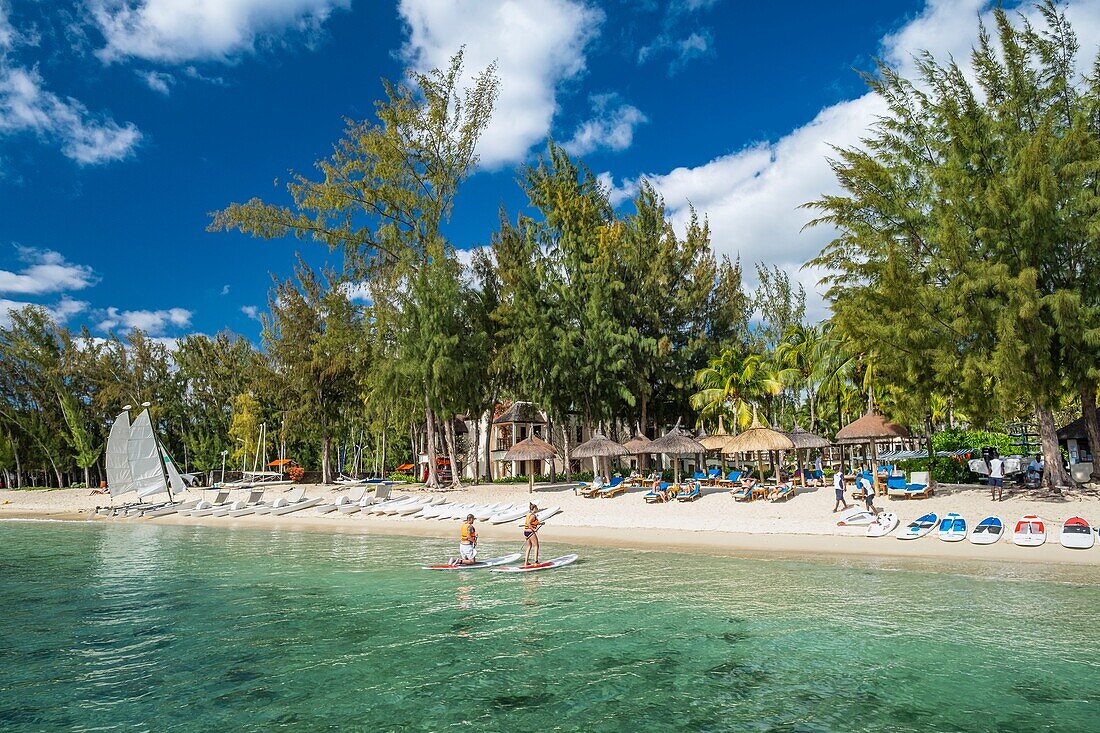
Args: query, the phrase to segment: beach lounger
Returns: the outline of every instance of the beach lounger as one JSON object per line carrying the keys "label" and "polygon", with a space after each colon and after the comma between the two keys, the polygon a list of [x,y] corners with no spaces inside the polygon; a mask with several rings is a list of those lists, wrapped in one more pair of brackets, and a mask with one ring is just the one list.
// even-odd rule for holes
{"label": "beach lounger", "polygon": [[712,485],[717,485],[722,478],[722,474],[721,469],[717,468],[709,470],[707,477],[709,481]]}
{"label": "beach lounger", "polygon": [[695,471],[693,476],[691,480],[696,481],[704,481],[708,479],[707,473],[700,471]]}
{"label": "beach lounger", "polygon": [[701,496],[701,485],[699,481],[693,481],[687,491],[677,494],[676,499],[682,502],[693,501]]}
{"label": "beach lounger", "polygon": [[613,479],[611,483],[600,491],[598,495],[602,498],[612,498],[617,495],[625,493],[630,486],[620,478],[618,479]]}
{"label": "beach lounger", "polygon": [[652,489],[642,496],[647,503],[656,503],[665,501],[665,492],[669,489],[670,484],[666,482],[661,482],[656,490]]}
{"label": "beach lounger", "polygon": [[754,489],[756,488],[756,484],[749,486],[745,486],[732,490],[731,493],[735,501],[749,502],[753,500]]}
{"label": "beach lounger", "polygon": [[725,479],[720,479],[717,483],[724,485],[731,485],[738,484],[742,475],[742,471],[730,471],[727,475]]}
{"label": "beach lounger", "polygon": [[770,498],[770,501],[774,502],[785,501],[795,494],[795,487],[791,482],[778,487]]}

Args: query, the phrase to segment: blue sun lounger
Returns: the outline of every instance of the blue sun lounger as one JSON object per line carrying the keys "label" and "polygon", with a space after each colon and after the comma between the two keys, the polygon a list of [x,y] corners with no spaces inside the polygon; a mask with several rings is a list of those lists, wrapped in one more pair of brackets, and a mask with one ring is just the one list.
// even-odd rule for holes
{"label": "blue sun lounger", "polygon": [[667,491],[670,486],[669,482],[661,482],[657,490],[652,489],[642,496],[647,503],[654,503],[664,501],[664,492]]}
{"label": "blue sun lounger", "polygon": [[701,496],[701,489],[699,481],[694,481],[691,485],[690,489],[682,494],[678,494],[676,498],[679,501],[693,501]]}

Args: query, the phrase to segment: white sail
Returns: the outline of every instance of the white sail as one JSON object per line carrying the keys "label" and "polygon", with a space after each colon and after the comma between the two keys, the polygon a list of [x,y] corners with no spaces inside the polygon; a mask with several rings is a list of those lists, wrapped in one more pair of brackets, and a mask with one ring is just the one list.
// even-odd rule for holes
{"label": "white sail", "polygon": [[128,444],[128,458],[133,475],[134,487],[139,498],[169,491],[165,478],[163,464],[157,445],[148,410],[144,410],[131,426]]}
{"label": "white sail", "polygon": [[133,490],[134,486],[133,476],[128,457],[128,445],[130,433],[129,414],[124,411],[117,416],[110,430],[106,450],[106,469],[109,492],[112,497]]}
{"label": "white sail", "polygon": [[164,461],[172,491],[178,494],[186,491],[187,485],[176,467],[174,462],[167,452],[164,452]]}

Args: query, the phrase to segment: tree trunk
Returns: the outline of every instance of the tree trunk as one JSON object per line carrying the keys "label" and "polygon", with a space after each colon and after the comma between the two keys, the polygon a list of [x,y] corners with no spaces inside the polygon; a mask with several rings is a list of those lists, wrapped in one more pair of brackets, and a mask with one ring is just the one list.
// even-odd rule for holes
{"label": "tree trunk", "polygon": [[481,417],[480,414],[474,422],[473,431],[473,439],[472,443],[473,447],[472,453],[473,457],[473,467],[472,476],[475,485],[480,483],[480,458],[481,454],[480,445],[481,421]]}
{"label": "tree trunk", "polygon": [[[554,423],[552,418],[548,412],[547,417],[547,441],[551,446],[555,446],[554,435]],[[550,461],[550,484],[556,483],[557,479],[556,461],[552,459]]]}
{"label": "tree trunk", "polygon": [[88,466],[83,467],[84,478],[84,482],[86,487],[91,487],[90,471]]}
{"label": "tree trunk", "polygon": [[[485,477],[488,483],[492,483],[493,479],[492,453],[493,449],[493,419],[494,409],[490,408],[486,416],[485,461]],[[490,403],[495,406],[496,402],[495,399]]]}
{"label": "tree trunk", "polygon": [[1100,482],[1100,424],[1098,420],[1096,395],[1097,391],[1097,385],[1089,379],[1081,384],[1082,414],[1086,429],[1093,466],[1090,480],[1094,482]]}
{"label": "tree trunk", "polygon": [[1035,417],[1038,424],[1044,460],[1043,484],[1055,490],[1074,485],[1063,464],[1061,453],[1058,443],[1056,427],[1051,409],[1045,405],[1036,404],[1034,410]]}
{"label": "tree trunk", "polygon": [[[648,403],[647,394],[643,391],[641,397],[639,429],[644,436],[647,424],[647,415]],[[649,468],[648,463],[648,454],[640,454],[638,458],[640,472],[644,473],[645,470]]]}
{"label": "tree trunk", "polygon": [[331,441],[331,437],[327,434],[322,436],[321,451],[321,463],[322,483],[327,485],[331,483],[330,459]]}
{"label": "tree trunk", "polygon": [[429,488],[438,488],[439,484],[437,472],[436,456],[434,414],[429,402],[427,395],[425,395],[426,437],[426,448],[428,464],[428,478],[426,484]]}
{"label": "tree trunk", "polygon": [[446,442],[451,466],[451,487],[460,489],[462,488],[461,477],[461,466],[458,459],[454,429],[454,418],[443,421],[443,426],[444,438]]}
{"label": "tree trunk", "polygon": [[566,482],[571,482],[571,437],[570,435],[572,424],[571,420],[567,420],[564,424],[563,429],[563,453],[566,478]]}
{"label": "tree trunk", "polygon": [[386,474],[387,444],[387,431],[384,426],[382,433],[381,444],[381,465],[379,468],[379,476],[383,478]]}

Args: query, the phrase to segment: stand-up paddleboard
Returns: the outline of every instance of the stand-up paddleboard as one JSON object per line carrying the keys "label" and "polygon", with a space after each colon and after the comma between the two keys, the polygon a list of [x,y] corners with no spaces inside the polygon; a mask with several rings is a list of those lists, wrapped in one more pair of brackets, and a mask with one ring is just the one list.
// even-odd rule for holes
{"label": "stand-up paddleboard", "polygon": [[994,544],[1002,538],[1004,527],[1001,519],[995,516],[991,516],[983,519],[975,526],[969,537],[971,543],[978,545],[987,545]]}
{"label": "stand-up paddleboard", "polygon": [[1046,532],[1045,525],[1042,519],[1035,515],[1025,515],[1016,524],[1013,536],[1013,541],[1015,545],[1032,547],[1044,544],[1046,540]]}
{"label": "stand-up paddleboard", "polygon": [[885,512],[879,515],[878,520],[870,523],[867,527],[866,537],[881,537],[886,535],[893,531],[899,524],[899,520],[896,514],[891,512]]}
{"label": "stand-up paddleboard", "polygon": [[951,512],[941,519],[938,530],[938,536],[940,540],[947,542],[956,542],[965,539],[967,535],[967,525],[965,519],[957,513]]}
{"label": "stand-up paddleboard", "polygon": [[518,520],[526,516],[528,508],[518,508],[496,514],[491,516],[488,521],[493,524],[502,524]]}
{"label": "stand-up paddleboard", "polygon": [[929,513],[920,517],[907,525],[897,536],[898,540],[910,540],[919,538],[924,536],[930,532],[937,526],[939,518],[935,513]]}
{"label": "stand-up paddleboard", "polygon": [[841,516],[837,523],[837,527],[858,526],[863,526],[868,525],[876,520],[876,516],[873,512],[865,510],[853,510]]}
{"label": "stand-up paddleboard", "polygon": [[536,515],[540,523],[543,523],[563,510],[559,507],[555,506],[538,511]]}
{"label": "stand-up paddleboard", "polygon": [[503,565],[517,560],[522,556],[520,552],[509,555],[477,562],[473,564],[462,565],[460,564],[455,565],[447,564],[428,566],[424,566],[423,569],[428,570],[466,570],[488,568]]}
{"label": "stand-up paddleboard", "polygon": [[1087,521],[1080,517],[1071,517],[1064,522],[1060,537],[1061,546],[1073,549],[1089,549],[1094,545],[1095,539],[1092,528]]}
{"label": "stand-up paddleboard", "polygon": [[552,569],[562,567],[571,564],[577,560],[579,556],[575,553],[550,560],[530,565],[511,566],[491,568],[490,572],[509,573],[521,573]]}
{"label": "stand-up paddleboard", "polygon": [[491,516],[513,509],[512,503],[503,502],[487,506],[473,513],[477,521],[483,521],[488,520]]}

